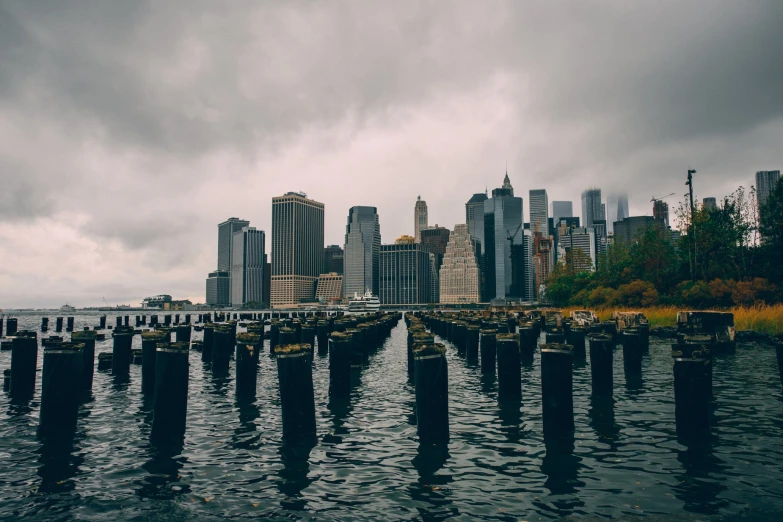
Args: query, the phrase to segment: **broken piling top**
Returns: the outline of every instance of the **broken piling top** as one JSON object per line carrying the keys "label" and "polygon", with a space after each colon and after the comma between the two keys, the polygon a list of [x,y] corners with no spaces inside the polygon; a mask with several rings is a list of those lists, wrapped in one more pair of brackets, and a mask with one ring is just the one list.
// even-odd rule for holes
{"label": "broken piling top", "polygon": [[47,347],[48,345],[52,345],[56,344],[58,345],[64,342],[64,341],[63,337],[59,336],[49,336],[51,337],[41,339],[41,343],[43,347]]}
{"label": "broken piling top", "polygon": [[237,344],[251,345],[255,345],[259,344],[262,338],[260,334],[256,333],[247,332],[245,333],[241,333],[237,334],[236,340]]}
{"label": "broken piling top", "polygon": [[573,350],[573,346],[567,344],[557,343],[548,343],[541,348],[542,352],[547,352],[564,353],[571,354]]}
{"label": "broken piling top", "polygon": [[85,346],[84,343],[61,342],[44,345],[44,353],[46,354],[48,351],[55,350],[59,352],[62,351],[75,352],[79,352],[84,349]]}
{"label": "broken piling top", "polygon": [[594,311],[588,310],[572,310],[569,315],[571,320],[575,323],[581,326],[588,326],[599,322],[597,315]]}
{"label": "broken piling top", "polygon": [[95,340],[97,337],[97,332],[93,330],[85,330],[81,331],[74,331],[71,335],[71,341]]}
{"label": "broken piling top", "polygon": [[413,347],[413,351],[414,357],[437,356],[445,356],[446,350],[445,345],[438,343],[416,343]]}
{"label": "broken piling top", "polygon": [[114,328],[112,336],[125,335],[134,335],[135,333],[134,328],[129,326],[118,326]]}
{"label": "broken piling top", "polygon": [[632,311],[630,312],[624,312],[616,311],[612,313],[612,318],[616,323],[618,332],[628,328],[637,327],[648,324],[648,321],[644,313]]}
{"label": "broken piling top", "polygon": [[717,342],[733,342],[735,330],[734,327],[734,314],[730,312],[704,311],[680,311],[677,315],[677,327],[678,331],[688,333],[700,333],[714,336]]}
{"label": "broken piling top", "polygon": [[187,353],[189,350],[189,343],[179,342],[159,342],[156,347],[156,351],[171,352]]}
{"label": "broken piling top", "polygon": [[331,339],[337,342],[347,342],[352,340],[354,334],[347,332],[343,332],[335,331],[330,334]]}
{"label": "broken piling top", "polygon": [[503,341],[514,341],[518,342],[519,340],[519,335],[517,334],[506,333],[496,334],[496,339],[498,342]]}
{"label": "broken piling top", "polygon": [[562,327],[563,315],[562,310],[545,310],[544,315],[547,323],[554,322],[558,327]]}
{"label": "broken piling top", "polygon": [[310,343],[300,343],[298,344],[289,344],[280,346],[276,346],[274,350],[275,354],[279,355],[292,356],[307,355],[310,351]]}
{"label": "broken piling top", "polygon": [[169,339],[168,333],[164,331],[160,330],[146,330],[141,333],[142,341],[157,341],[162,342],[165,340]]}

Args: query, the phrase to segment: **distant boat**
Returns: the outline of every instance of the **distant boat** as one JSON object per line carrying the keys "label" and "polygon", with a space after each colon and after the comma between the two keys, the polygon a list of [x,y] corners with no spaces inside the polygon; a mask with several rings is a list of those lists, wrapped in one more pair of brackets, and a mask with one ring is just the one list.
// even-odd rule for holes
{"label": "distant boat", "polygon": [[380,303],[379,298],[373,295],[371,291],[367,289],[364,295],[361,296],[355,293],[353,298],[349,300],[348,311],[352,312],[365,311],[378,311],[380,308]]}
{"label": "distant boat", "polygon": [[64,304],[66,305],[61,306],[59,310],[60,313],[72,313],[76,312],[76,308],[68,304]]}

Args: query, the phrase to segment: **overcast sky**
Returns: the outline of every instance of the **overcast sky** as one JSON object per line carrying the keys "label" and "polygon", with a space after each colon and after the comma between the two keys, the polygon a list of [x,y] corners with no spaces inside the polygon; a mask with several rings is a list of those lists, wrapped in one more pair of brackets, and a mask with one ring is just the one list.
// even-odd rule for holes
{"label": "overcast sky", "polygon": [[528,189],[546,188],[551,200],[573,200],[580,216],[579,193],[590,186],[629,193],[631,215],[651,214],[650,197],[676,192],[680,200],[687,168],[697,168],[696,195],[723,197],[740,185],[751,186],[756,170],[783,168],[783,1],[432,2],[90,1],[1,0],[0,5],[0,308],[98,304],[139,303],[144,296],[165,293],[203,303],[206,274],[216,266],[217,224],[231,216],[248,219],[256,228],[271,231],[271,198],[295,189],[326,205],[326,244],[342,244],[348,207],[358,205],[378,206],[384,244],[413,231],[413,210],[417,194],[428,202],[430,223],[450,227],[465,220],[464,204],[473,193],[500,186],[506,168],[528,216]]}

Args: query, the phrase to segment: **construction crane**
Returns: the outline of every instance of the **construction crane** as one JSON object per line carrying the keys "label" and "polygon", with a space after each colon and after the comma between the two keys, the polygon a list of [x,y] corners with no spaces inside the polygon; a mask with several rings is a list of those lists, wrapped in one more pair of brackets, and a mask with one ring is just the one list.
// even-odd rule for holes
{"label": "construction crane", "polygon": [[675,193],[672,193],[665,196],[659,197],[657,197],[653,196],[651,200],[650,200],[651,202],[660,201],[669,197],[675,195]]}

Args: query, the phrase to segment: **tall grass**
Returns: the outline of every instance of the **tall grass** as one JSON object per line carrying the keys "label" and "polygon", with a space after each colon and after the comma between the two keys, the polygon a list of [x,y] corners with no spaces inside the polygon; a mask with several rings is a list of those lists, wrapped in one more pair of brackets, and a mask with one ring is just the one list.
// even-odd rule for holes
{"label": "tall grass", "polygon": [[[758,305],[747,307],[736,307],[724,309],[713,309],[717,311],[725,311],[734,313],[735,325],[735,330],[752,330],[773,335],[783,334],[783,304],[775,304],[773,305]],[[691,310],[687,307],[665,306],[632,309],[620,308],[604,308],[595,310],[600,320],[602,321],[611,319],[612,311],[636,311],[643,312],[652,326],[676,326],[676,316],[678,311]],[[568,317],[571,311],[579,308],[563,308],[564,317]]]}

